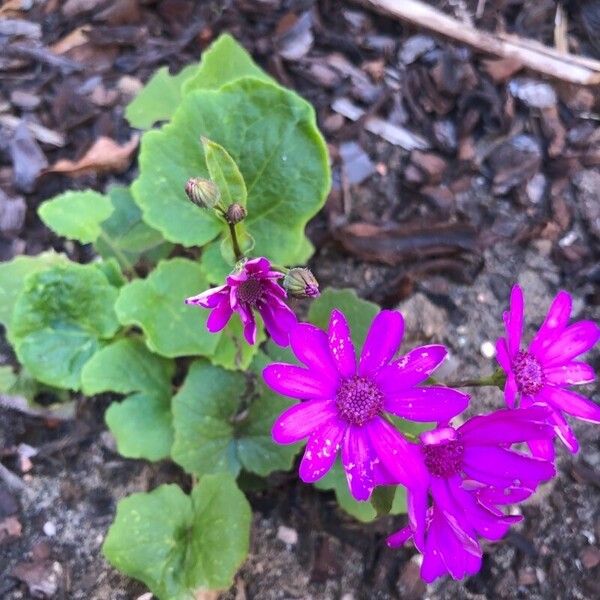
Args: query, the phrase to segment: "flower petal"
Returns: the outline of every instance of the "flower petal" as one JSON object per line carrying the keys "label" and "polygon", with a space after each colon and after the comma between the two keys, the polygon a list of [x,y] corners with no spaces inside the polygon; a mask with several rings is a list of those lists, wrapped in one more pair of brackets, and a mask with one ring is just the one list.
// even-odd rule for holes
{"label": "flower petal", "polygon": [[407,512],[410,524],[413,531],[415,546],[422,552],[425,546],[425,540],[426,522],[428,506],[428,486],[412,486],[407,489]]}
{"label": "flower petal", "polygon": [[275,442],[282,444],[294,443],[308,436],[323,426],[329,421],[337,418],[337,410],[332,402],[315,400],[296,404],[285,411],[277,418],[272,428],[272,436]]}
{"label": "flower petal", "polygon": [[351,494],[356,500],[365,501],[369,499],[374,487],[374,467],[378,458],[366,433],[369,424],[362,426],[349,425],[345,433],[342,445],[342,462]]}
{"label": "flower petal", "polygon": [[224,297],[218,305],[214,308],[212,310],[206,322],[206,326],[209,332],[214,333],[221,331],[227,324],[233,313],[228,298]]}
{"label": "flower petal", "polygon": [[508,347],[509,356],[513,356],[519,351],[523,329],[524,311],[524,303],[523,292],[519,285],[514,285],[511,291],[510,300],[510,307],[506,324]]}
{"label": "flower petal", "polygon": [[508,373],[511,369],[511,361],[508,352],[508,348],[507,343],[505,338],[499,338],[496,342],[496,357],[497,361],[500,365],[504,371]]}
{"label": "flower petal", "polygon": [[312,483],[320,479],[330,470],[334,463],[347,425],[337,417],[335,417],[324,424],[316,431],[310,435],[299,469],[300,478],[307,483]]}
{"label": "flower petal", "polygon": [[539,459],[530,457],[504,448],[485,446],[478,446],[470,445],[465,447],[463,469],[468,476],[482,483],[500,488],[524,486],[530,488],[535,488],[541,482],[551,479],[555,473],[554,466],[549,462]]}
{"label": "flower petal", "polygon": [[413,535],[411,528],[408,526],[392,534],[387,538],[386,542],[389,548],[396,548],[400,547],[406,543]]}
{"label": "flower petal", "polygon": [[229,286],[225,285],[211,288],[195,296],[186,298],[185,303],[189,305],[198,305],[207,308],[213,308],[219,304],[222,298],[229,295]]}
{"label": "flower petal", "polygon": [[372,322],[362,349],[358,373],[361,376],[366,376],[375,372],[380,368],[387,364],[398,350],[403,337],[404,323],[402,315],[399,311],[387,310],[383,310],[375,316]]}
{"label": "flower petal", "polygon": [[469,396],[452,388],[432,387],[413,388],[399,392],[393,396],[385,397],[384,404],[385,410],[403,418],[410,420],[422,422],[442,422],[450,419],[465,410],[469,402]]}
{"label": "flower petal", "polygon": [[546,385],[536,394],[536,399],[548,403],[553,407],[583,420],[594,423],[600,423],[600,405],[572,391],[550,385]]}
{"label": "flower petal", "polygon": [[422,486],[427,486],[429,478],[423,460],[421,451],[419,446],[410,442],[396,429],[382,418],[374,418],[368,425],[366,432],[371,445],[377,456],[377,460],[383,464],[387,472],[393,476],[394,480],[385,483],[401,484],[407,487]]}
{"label": "flower petal", "polygon": [[297,321],[296,317],[292,310],[279,298],[271,294],[266,294],[258,309],[260,314],[263,319],[266,329],[275,343],[280,346],[285,347],[289,345],[289,333]]}
{"label": "flower petal", "polygon": [[553,439],[554,435],[553,428],[546,423],[551,411],[541,405],[540,407],[524,408],[520,410],[502,410],[486,415],[474,417],[470,419],[458,429],[464,444],[481,445],[486,446],[518,443],[539,439]]}
{"label": "flower petal", "polygon": [[316,373],[307,370],[297,366],[284,363],[274,363],[267,366],[263,371],[263,377],[268,386],[273,390],[282,395],[303,400],[309,400],[314,399],[331,401],[335,396],[336,390],[335,386],[332,382],[322,378]]}
{"label": "flower petal", "polygon": [[572,300],[570,295],[565,291],[560,291],[554,299],[548,311],[546,318],[537,333],[532,340],[529,346],[529,351],[537,356],[566,328],[569,320],[572,308]]}
{"label": "flower petal", "polygon": [[329,347],[338,370],[341,376],[347,378],[354,376],[356,372],[356,358],[355,349],[352,341],[348,324],[344,314],[340,310],[334,309],[331,314],[328,331]]}
{"label": "flower petal", "polygon": [[543,439],[537,440],[529,440],[527,443],[532,455],[534,457],[549,461],[554,461],[555,457],[554,442],[553,440]]}
{"label": "flower petal", "polygon": [[509,372],[508,371],[504,389],[504,394],[506,405],[510,408],[514,408],[517,395],[518,391],[516,380],[512,372]]}
{"label": "flower petal", "polygon": [[318,372],[320,376],[326,379],[330,379],[335,382],[339,382],[339,375],[337,369],[330,352],[328,336],[325,332],[311,324],[305,323],[298,323],[291,329],[290,336],[290,342],[291,348],[297,358],[307,366],[312,371]]}
{"label": "flower petal", "polygon": [[592,348],[600,339],[600,328],[593,321],[580,321],[568,327],[554,339],[552,343],[536,354],[537,358],[542,362],[545,367],[551,367],[560,365],[568,362]]}
{"label": "flower petal", "polygon": [[439,366],[447,355],[447,349],[442,345],[433,344],[416,348],[392,363],[383,367],[377,372],[375,379],[379,387],[384,394],[394,394],[400,391],[414,386],[426,380]]}
{"label": "flower petal", "polygon": [[555,385],[577,385],[591,383],[595,378],[595,373],[593,368],[589,365],[585,363],[577,361],[572,361],[559,366],[546,368],[544,370],[545,378],[548,383]]}
{"label": "flower petal", "polygon": [[244,336],[248,344],[253,345],[256,343],[257,329],[255,318],[251,308],[244,305],[238,304],[235,310],[239,315],[243,325],[244,331]]}

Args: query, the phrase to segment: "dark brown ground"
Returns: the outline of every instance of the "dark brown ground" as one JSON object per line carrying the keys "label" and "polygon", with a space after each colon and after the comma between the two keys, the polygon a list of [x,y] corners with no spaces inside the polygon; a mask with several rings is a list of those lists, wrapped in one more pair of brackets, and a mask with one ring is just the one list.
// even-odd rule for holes
{"label": "dark brown ground", "polygon": [[[537,107],[526,99],[536,74],[498,75],[498,64],[489,66],[465,49],[429,36],[406,42],[416,31],[347,3],[306,0],[245,0],[218,2],[112,0],[101,2],[47,0],[19,13],[0,13],[2,19],[17,17],[42,26],[37,59],[19,47],[33,42],[0,37],[0,231],[0,258],[56,247],[84,261],[90,252],[57,239],[41,226],[34,212],[39,201],[67,188],[91,186],[101,190],[111,181],[130,181],[135,175],[135,162],[123,175],[91,174],[72,180],[60,175],[37,176],[45,157],[50,165],[60,158],[80,158],[100,134],[124,142],[131,136],[122,111],[136,89],[161,64],[177,68],[198,57],[202,48],[222,31],[232,32],[275,77],[314,103],[334,161],[335,187],[324,211],[309,226],[317,251],[312,264],[322,286],[354,287],[363,296],[405,311],[410,345],[430,339],[446,343],[453,352],[454,377],[467,377],[494,367],[482,354],[482,345],[501,335],[501,316],[511,284],[517,279],[526,289],[531,334],[557,290],[564,287],[575,295],[575,316],[600,319],[600,247],[600,99],[597,91],[559,84],[536,91]],[[600,430],[592,425],[577,425],[583,451],[575,458],[560,451],[559,476],[521,509],[527,519],[501,543],[488,547],[482,573],[461,583],[444,580],[427,588],[420,583],[414,550],[390,551],[382,541],[402,519],[362,526],[338,510],[332,497],[299,483],[293,475],[274,475],[268,492],[248,492],[255,511],[252,552],[226,599],[509,599],[599,599],[600,595]],[[27,585],[11,575],[17,573],[45,597],[90,600],[136,599],[145,587],[121,576],[106,564],[98,552],[118,499],[131,492],[150,489],[167,480],[190,484],[174,466],[125,460],[116,454],[101,417],[109,399],[78,399],[77,419],[58,423],[0,408],[0,459],[27,484],[22,494],[11,492],[0,482],[0,599],[32,598]],[[474,19],[477,0],[434,2],[448,13],[493,31],[506,30],[552,44],[555,1],[487,0],[481,20]],[[406,127],[426,140],[430,150],[407,152],[335,114],[331,102],[344,97],[390,124]],[[598,2],[573,2],[569,42],[573,52],[599,56],[588,36]],[[60,148],[30,139],[17,145],[9,114],[64,135],[65,144]],[[88,40],[60,55],[69,61],[50,65],[45,50],[84,24],[89,27]],[[472,401],[475,409],[502,406],[499,392],[478,392]],[[31,466],[18,464],[19,443],[38,449]],[[286,545],[283,527],[295,529],[298,541]],[[1,346],[1,363],[12,361],[9,348]],[[589,360],[599,367],[600,355],[596,349]],[[4,537],[2,524],[16,535]],[[599,401],[598,390],[587,391]]]}

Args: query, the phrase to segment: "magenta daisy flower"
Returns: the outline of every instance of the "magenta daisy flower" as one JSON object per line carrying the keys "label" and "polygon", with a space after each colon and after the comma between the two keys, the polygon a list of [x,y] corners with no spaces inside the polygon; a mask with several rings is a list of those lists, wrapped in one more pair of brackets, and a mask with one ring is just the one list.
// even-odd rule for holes
{"label": "magenta daisy flower", "polygon": [[419,478],[409,482],[408,489],[409,526],[388,537],[388,546],[397,547],[413,537],[416,546],[424,555],[421,573],[424,580],[429,583],[447,572],[456,580],[475,573],[480,569],[482,552],[479,542],[480,536],[489,540],[499,540],[520,517],[505,515],[497,506],[522,500],[531,494],[541,482],[551,478],[555,472],[552,462],[520,453],[511,449],[512,444],[554,437],[552,427],[546,424],[549,410],[541,405],[518,411],[504,410],[472,418],[459,428],[445,425],[421,434],[420,459],[423,466]]}
{"label": "magenta daisy flower", "polygon": [[372,322],[358,363],[348,324],[342,312],[333,310],[327,332],[305,323],[298,324],[291,330],[290,343],[294,354],[307,368],[280,363],[268,365],[262,373],[266,382],[275,392],[303,401],[284,412],[275,422],[272,432],[275,441],[282,444],[292,443],[308,438],[299,473],[302,480],[311,483],[323,477],[334,464],[339,448],[351,493],[358,500],[367,500],[375,486],[394,480],[408,483],[415,475],[413,457],[418,447],[408,442],[384,417],[387,412],[409,420],[426,422],[449,419],[464,410],[468,403],[468,396],[455,390],[443,387],[418,387],[443,361],[448,351],[441,345],[421,346],[392,362],[403,337],[403,318],[399,312],[386,310],[379,313]]}
{"label": "magenta daisy flower", "polygon": [[186,304],[196,305],[213,310],[207,321],[207,329],[212,333],[220,331],[226,326],[234,311],[238,313],[244,327],[244,337],[250,345],[255,344],[257,331],[254,310],[258,311],[264,322],[266,328],[274,342],[281,346],[287,346],[289,342],[289,330],[296,322],[296,316],[283,300],[286,296],[286,292],[277,282],[284,274],[271,269],[270,263],[264,256],[246,261],[235,271],[227,277],[225,285],[212,288],[198,295],[186,299]]}
{"label": "magenta daisy flower", "polygon": [[[565,418],[565,413],[585,421],[600,423],[600,406],[568,388],[572,385],[590,383],[596,378],[592,366],[574,359],[593,347],[600,338],[600,329],[593,321],[580,321],[568,326],[572,305],[571,295],[564,291],[559,292],[552,303],[545,320],[527,348],[521,346],[524,323],[524,300],[521,288],[516,284],[511,291],[509,312],[504,313],[506,337],[497,340],[497,359],[507,376],[504,393],[508,407],[527,407],[535,403],[545,404],[551,409],[549,420],[555,428],[555,432],[571,452],[578,452],[578,442]],[[530,443],[533,454],[553,458],[553,443],[547,439]]]}

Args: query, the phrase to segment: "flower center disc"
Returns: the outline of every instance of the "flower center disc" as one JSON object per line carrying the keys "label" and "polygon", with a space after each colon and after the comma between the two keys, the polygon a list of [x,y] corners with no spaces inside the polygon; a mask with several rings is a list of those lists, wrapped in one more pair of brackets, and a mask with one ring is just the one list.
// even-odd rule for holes
{"label": "flower center disc", "polygon": [[263,292],[261,283],[258,279],[252,278],[249,279],[240,284],[237,289],[237,296],[240,302],[247,303],[252,305],[256,304],[261,297]]}
{"label": "flower center disc", "polygon": [[431,474],[438,477],[447,478],[452,476],[460,471],[463,463],[464,447],[462,442],[458,439],[444,441],[436,444],[424,445],[423,448],[424,457],[426,466]]}
{"label": "flower center disc", "polygon": [[512,367],[518,389],[523,393],[529,395],[537,394],[543,386],[545,380],[542,366],[534,356],[525,351],[519,351],[513,361]]}
{"label": "flower center disc", "polygon": [[361,426],[370,420],[380,412],[383,408],[383,395],[377,386],[370,380],[363,377],[356,376],[352,378],[344,380],[336,395],[336,405],[341,416],[350,423]]}

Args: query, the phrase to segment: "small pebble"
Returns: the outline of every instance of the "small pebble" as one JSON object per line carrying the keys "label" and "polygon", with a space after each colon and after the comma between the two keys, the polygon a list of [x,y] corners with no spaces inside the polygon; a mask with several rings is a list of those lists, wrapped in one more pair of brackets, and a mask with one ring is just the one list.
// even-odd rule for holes
{"label": "small pebble", "polygon": [[482,355],[486,358],[493,358],[496,354],[496,349],[494,344],[490,341],[484,341],[480,347],[480,351]]}
{"label": "small pebble", "polygon": [[289,545],[295,545],[298,540],[298,535],[296,530],[282,525],[283,526],[279,526],[277,534],[278,539]]}
{"label": "small pebble", "polygon": [[53,537],[56,533],[56,527],[54,523],[50,521],[47,521],[43,526],[43,531],[45,535],[49,537]]}

